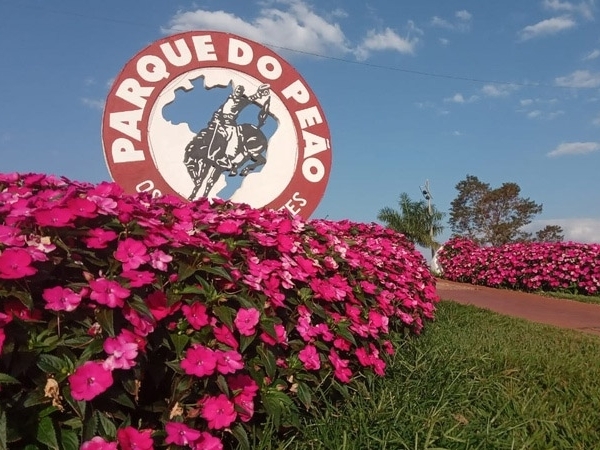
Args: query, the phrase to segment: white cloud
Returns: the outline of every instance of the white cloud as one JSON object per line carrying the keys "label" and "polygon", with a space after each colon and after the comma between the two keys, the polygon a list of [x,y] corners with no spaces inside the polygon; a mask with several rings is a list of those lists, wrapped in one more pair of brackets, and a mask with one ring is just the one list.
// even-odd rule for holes
{"label": "white cloud", "polygon": [[514,91],[518,90],[518,86],[510,84],[505,85],[497,84],[485,84],[481,90],[484,95],[490,97],[504,97],[509,95]]}
{"label": "white cloud", "polygon": [[524,99],[520,100],[520,105],[523,106],[528,106],[532,105],[534,101],[531,99]]}
{"label": "white cloud", "polygon": [[600,73],[593,73],[587,70],[579,70],[574,72],[569,75],[563,77],[559,77],[555,79],[555,84],[562,87],[583,88],[593,88],[600,87]]}
{"label": "white cloud", "polygon": [[460,131],[456,130],[451,133],[455,136],[462,136],[462,133]]}
{"label": "white cloud", "polygon": [[86,98],[82,98],[81,100],[84,105],[92,109],[103,110],[105,105],[105,102],[101,100],[97,100]]}
{"label": "white cloud", "polygon": [[593,125],[600,126],[600,114],[592,121]]}
{"label": "white cloud", "polygon": [[594,142],[572,142],[568,143],[562,143],[553,150],[546,155],[550,157],[555,157],[567,155],[579,155],[588,154],[600,150],[600,143]]}
{"label": "white cloud", "polygon": [[600,243],[600,219],[588,218],[574,218],[570,219],[554,219],[536,220],[526,227],[526,231],[535,232],[542,229],[548,225],[559,225],[563,230],[564,240],[581,243]]}
{"label": "white cloud", "polygon": [[519,37],[523,41],[542,36],[546,36],[555,34],[561,31],[567,30],[576,26],[577,24],[575,20],[568,16],[562,16],[560,17],[556,17],[544,20],[536,24],[527,26],[519,32]]}
{"label": "white cloud", "polygon": [[434,27],[443,28],[448,30],[455,31],[464,32],[469,31],[471,24],[472,14],[465,10],[455,12],[455,19],[457,20],[452,21],[436,16],[433,17],[430,22],[430,25]]}
{"label": "white cloud", "polygon": [[255,18],[247,20],[225,11],[212,11],[200,9],[179,12],[170,19],[167,26],[162,29],[165,34],[200,29],[217,30],[237,34],[264,44],[315,54],[347,54],[352,53],[359,59],[365,59],[374,51],[394,51],[404,54],[413,54],[419,42],[419,35],[424,33],[411,22],[408,22],[406,36],[402,37],[389,27],[381,31],[370,30],[359,44],[351,43],[335,19],[347,17],[347,13],[339,8],[322,15],[318,14],[313,7],[303,0],[283,0],[279,2],[263,3],[264,6],[279,3],[279,7],[266,6],[259,10]]}
{"label": "white cloud", "polygon": [[528,112],[527,115],[528,118],[536,118],[538,117],[543,113],[539,110],[535,110]]}
{"label": "white cloud", "polygon": [[543,6],[544,8],[551,11],[562,12],[574,13],[579,14],[585,18],[590,20],[594,17],[593,13],[594,9],[594,0],[583,1],[578,4],[573,3],[568,1],[552,0],[543,0]]}
{"label": "white cloud", "polygon": [[445,102],[449,102],[458,103],[460,104],[465,103],[465,100],[462,94],[458,93],[455,94],[455,95],[449,98],[444,99]]}
{"label": "white cloud", "polygon": [[[225,11],[211,11],[199,9],[192,11],[183,11],[179,12],[169,20],[168,25],[161,30],[167,34],[198,29],[216,30],[234,33],[265,44],[275,44],[279,46],[314,53],[323,53],[329,50],[345,53],[352,51],[346,38],[338,23],[333,23],[313,11],[310,6],[300,0],[291,0],[285,3],[285,9],[269,8],[260,9],[258,16],[250,21],[245,20]],[[337,10],[332,15],[339,15],[341,10]]]}
{"label": "white cloud", "polygon": [[444,38],[440,38],[439,41],[442,46],[446,46],[448,45],[450,41],[448,39]]}
{"label": "white cloud", "polygon": [[595,49],[591,51],[582,59],[585,61],[593,60],[599,57],[600,57],[600,49]]}
{"label": "white cloud", "polygon": [[358,60],[362,60],[366,59],[372,51],[376,51],[393,50],[403,54],[414,54],[416,47],[419,42],[419,37],[409,37],[403,38],[390,28],[386,28],[383,32],[377,32],[373,30],[370,30],[362,42],[356,49],[354,53]]}

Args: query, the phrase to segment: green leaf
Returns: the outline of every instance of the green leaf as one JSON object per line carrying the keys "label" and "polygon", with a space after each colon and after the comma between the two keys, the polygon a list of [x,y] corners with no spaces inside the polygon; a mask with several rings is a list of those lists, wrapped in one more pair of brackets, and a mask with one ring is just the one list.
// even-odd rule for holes
{"label": "green leaf", "polygon": [[256,335],[256,333],[250,336],[243,336],[243,334],[240,338],[240,353],[244,353],[244,352],[248,347],[255,339]]}
{"label": "green leaf", "polygon": [[181,290],[179,290],[175,293],[182,294],[204,294],[204,290],[200,287],[196,285],[187,285]]}
{"label": "green leaf", "polygon": [[132,409],[136,409],[135,405],[127,394],[123,392],[122,392],[117,396],[112,398],[113,401],[121,405]]}
{"label": "green leaf", "polygon": [[109,308],[101,308],[96,314],[96,319],[101,326],[103,330],[107,331],[107,332],[111,337],[115,336],[113,316],[113,310]]}
{"label": "green leaf", "polygon": [[94,339],[84,350],[81,355],[78,361],[77,366],[91,359],[91,357],[95,355],[103,350],[103,340],[99,339]]}
{"label": "green leaf", "polygon": [[149,318],[153,318],[153,316],[150,310],[146,304],[140,296],[136,295],[134,295],[132,300],[128,301],[129,306],[136,311],[148,317]]}
{"label": "green leaf", "polygon": [[189,337],[185,335],[175,334],[170,334],[169,336],[172,343],[178,359],[181,358],[182,353],[185,347],[188,343],[190,341]]}
{"label": "green leaf", "polygon": [[188,278],[194,274],[197,270],[197,268],[184,262],[180,261],[179,264],[178,277],[178,281],[182,281]]}
{"label": "green leaf", "polygon": [[61,450],[79,450],[79,440],[76,432],[72,430],[68,430],[60,429],[61,445]]}
{"label": "green leaf", "polygon": [[231,428],[231,432],[238,441],[240,448],[244,450],[250,450],[250,445],[247,433],[242,424],[238,423],[233,427]]}
{"label": "green leaf", "polygon": [[233,318],[237,312],[232,308],[224,306],[218,306],[213,309],[213,313],[224,323],[230,328],[233,328]]}
{"label": "green leaf", "polygon": [[312,394],[310,389],[307,384],[297,380],[297,391],[298,399],[302,402],[306,409],[309,409],[312,403]]}
{"label": "green leaf", "polygon": [[229,272],[228,272],[221,266],[202,266],[200,269],[205,272],[215,275],[216,275],[227,280],[228,281],[232,281],[232,278]]}
{"label": "green leaf", "polygon": [[61,358],[50,354],[40,354],[37,364],[38,368],[47,374],[51,374],[56,376],[60,380],[61,376],[65,376],[69,372],[70,364]]}
{"label": "green leaf", "polygon": [[335,331],[339,335],[349,342],[355,345],[356,346],[357,344],[355,339],[351,332],[348,329],[348,324],[346,323],[340,322],[337,327]]}
{"label": "green leaf", "polygon": [[53,423],[50,417],[45,417],[40,420],[38,425],[36,433],[36,437],[37,441],[42,443],[52,449],[59,450],[59,446],[56,431]]}
{"label": "green leaf", "polygon": [[13,377],[9,375],[4,373],[0,373],[0,386],[4,385],[13,384],[20,384],[20,381]]}
{"label": "green leaf", "polygon": [[276,361],[274,356],[271,352],[267,350],[262,345],[256,347],[257,352],[265,368],[265,372],[269,377],[274,378],[276,370]]}
{"label": "green leaf", "polygon": [[98,431],[98,419],[96,414],[92,414],[91,416],[84,421],[84,426],[82,436],[82,440],[85,441],[91,440],[93,437],[97,435]]}
{"label": "green leaf", "polygon": [[217,384],[221,392],[223,392],[226,396],[230,397],[230,393],[228,384],[225,379],[222,375],[218,375],[217,378]]}
{"label": "green leaf", "polygon": [[5,450],[8,448],[7,441],[7,418],[6,413],[0,404],[0,450]]}
{"label": "green leaf", "polygon": [[117,429],[113,421],[109,419],[107,415],[100,412],[96,409],[95,414],[97,416],[100,429],[104,432],[100,433],[113,439],[116,437],[116,433]]}

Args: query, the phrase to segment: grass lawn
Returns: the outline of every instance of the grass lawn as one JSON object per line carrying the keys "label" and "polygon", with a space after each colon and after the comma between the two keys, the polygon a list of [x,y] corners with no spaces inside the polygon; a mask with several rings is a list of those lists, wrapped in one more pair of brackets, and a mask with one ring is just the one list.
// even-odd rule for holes
{"label": "grass lawn", "polygon": [[477,308],[444,301],[439,305],[436,322],[428,324],[422,337],[405,339],[398,337],[400,348],[391,365],[385,378],[366,379],[364,392],[355,392],[351,399],[337,407],[331,406],[321,411],[319,419],[306,422],[299,436],[280,439],[264,439],[251,447],[259,449],[458,449],[462,450],[479,449],[501,450],[506,449],[548,450],[600,449],[600,338],[577,332],[527,322]]}

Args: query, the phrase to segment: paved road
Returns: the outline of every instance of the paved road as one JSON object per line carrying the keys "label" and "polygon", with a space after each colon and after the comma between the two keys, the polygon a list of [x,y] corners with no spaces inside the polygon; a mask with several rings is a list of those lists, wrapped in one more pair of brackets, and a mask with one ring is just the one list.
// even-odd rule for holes
{"label": "paved road", "polygon": [[438,295],[444,300],[452,300],[462,304],[473,305],[507,315],[526,319],[535,322],[557,326],[563,328],[575,329],[583,332],[600,335],[600,305],[590,304],[567,300],[550,298],[532,294],[452,282],[438,279],[437,284]]}

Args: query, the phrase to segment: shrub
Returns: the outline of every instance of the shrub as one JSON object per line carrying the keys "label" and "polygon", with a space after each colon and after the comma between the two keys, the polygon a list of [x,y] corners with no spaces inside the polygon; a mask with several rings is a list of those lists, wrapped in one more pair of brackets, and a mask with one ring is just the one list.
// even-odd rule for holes
{"label": "shrub", "polygon": [[443,269],[443,277],[451,280],[495,287],[503,287],[528,291],[547,291],[570,290],[575,294],[594,295],[600,291],[600,244],[586,244],[570,242],[544,243],[514,243],[496,247],[481,247],[466,239],[455,238],[445,244],[438,254],[438,260]]}
{"label": "shrub", "polygon": [[189,204],[173,197],[128,196],[114,183],[89,184],[38,174],[0,174],[0,447],[76,449],[148,449],[169,444],[198,449],[216,449],[236,444],[248,448],[248,434],[267,422],[280,429],[298,426],[299,414],[310,414],[325,393],[346,392],[364,372],[385,375],[386,355],[394,352],[388,337],[392,329],[420,333],[426,319],[432,319],[437,299],[434,282],[420,253],[401,235],[373,224],[316,220],[307,222],[282,212],[252,209],[248,206],[204,199]]}

